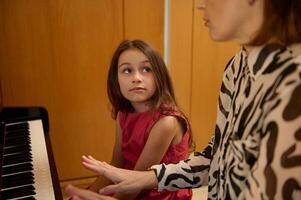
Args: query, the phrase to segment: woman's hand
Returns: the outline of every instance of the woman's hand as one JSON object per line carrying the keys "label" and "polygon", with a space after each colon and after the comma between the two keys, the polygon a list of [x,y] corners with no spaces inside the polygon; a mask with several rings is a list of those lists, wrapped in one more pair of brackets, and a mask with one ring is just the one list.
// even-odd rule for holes
{"label": "woman's hand", "polygon": [[116,185],[110,185],[105,187],[100,190],[100,193],[103,194],[109,195],[117,193],[125,193],[129,194],[138,192],[145,189],[151,189],[157,186],[158,183],[154,171],[135,171],[118,168],[110,165],[105,162],[98,161],[91,156],[82,156],[82,162],[84,167],[100,175],[104,176],[112,181]]}
{"label": "woman's hand", "polygon": [[68,185],[65,190],[65,192],[71,196],[70,200],[116,200],[115,198],[108,196],[104,196],[99,194],[95,192],[84,189],[81,189],[71,185]]}

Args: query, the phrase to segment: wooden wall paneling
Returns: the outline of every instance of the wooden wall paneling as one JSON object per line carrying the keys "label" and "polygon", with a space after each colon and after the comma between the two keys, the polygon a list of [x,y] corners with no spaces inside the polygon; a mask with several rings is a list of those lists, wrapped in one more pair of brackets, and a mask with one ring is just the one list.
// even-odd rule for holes
{"label": "wooden wall paneling", "polygon": [[22,0],[12,2],[7,0],[0,2],[1,10],[1,40],[0,53],[1,75],[3,86],[3,101],[6,106],[26,106],[37,105],[45,106],[49,112],[52,143],[59,175],[61,182],[93,175],[82,168],[79,157],[83,154],[91,154],[102,160],[110,160],[114,139],[114,122],[110,117],[109,105],[106,94],[106,77],[109,62],[113,52],[120,41],[125,38],[133,39],[138,38],[145,40],[155,47],[162,55],[163,49],[163,25],[164,1],[138,1],[130,0],[123,3],[119,0],[91,1],[73,0],[66,1],[62,0],[44,1],[34,0],[30,1]]}
{"label": "wooden wall paneling", "polygon": [[[2,92],[2,83],[1,85],[2,80],[1,75],[0,76],[0,112],[3,107],[3,103]],[[1,74],[1,68],[0,70],[0,74]]]}
{"label": "wooden wall paneling", "polygon": [[4,105],[41,105],[47,108],[50,118],[50,131],[52,143],[60,180],[68,180],[76,178],[90,176],[91,174],[81,166],[80,160],[81,154],[90,154],[102,160],[110,161],[114,140],[114,122],[110,116],[109,105],[106,94],[106,79],[109,62],[115,48],[122,38],[122,5],[119,0],[90,1],[74,0],[63,0],[41,1],[37,0],[27,1],[8,1],[1,1],[1,23],[4,29],[1,33],[4,43],[1,47],[1,68],[3,88]]}
{"label": "wooden wall paneling", "polygon": [[4,76],[3,72],[3,67],[5,64],[4,60],[5,54],[4,45],[4,28],[3,24],[4,20],[4,13],[3,15],[4,10],[3,1],[0,1],[0,34],[0,111],[3,105],[3,101],[2,82],[3,78],[2,77]]}
{"label": "wooden wall paneling", "polygon": [[169,63],[169,67],[173,81],[176,97],[179,105],[188,116],[190,115],[191,89],[191,82],[192,60],[192,42],[193,14],[192,10],[194,5],[193,0],[171,0],[170,3],[170,31],[169,35],[170,41]]}
{"label": "wooden wall paneling", "polygon": [[55,94],[57,99],[61,99],[61,102],[56,105],[53,119],[55,123],[54,131],[57,133],[56,141],[58,166],[61,180],[68,180],[76,178],[85,177],[93,174],[82,168],[80,160],[82,154],[90,154],[101,160],[110,161],[114,142],[115,130],[115,125],[113,120],[111,119],[110,108],[106,92],[106,86],[107,72],[112,54],[122,37],[122,5],[119,0],[91,1],[73,0],[71,1],[59,0],[55,10],[57,19],[55,24],[56,52],[55,59],[57,62],[56,75]]}
{"label": "wooden wall paneling", "polygon": [[[214,42],[210,39],[207,27],[203,26],[202,11],[197,10],[196,6],[194,6],[195,11],[194,12],[193,37],[193,54],[192,77],[191,116],[192,128],[194,132],[194,137],[196,141],[198,149],[201,149],[207,145],[214,131],[215,123],[216,119],[217,101],[219,91],[222,78],[222,74],[225,66],[230,58],[235,54],[239,47],[231,43],[222,43]],[[195,5],[199,2],[195,0]]]}
{"label": "wooden wall paneling", "polygon": [[160,52],[163,57],[163,52],[164,18],[164,1],[160,0],[124,0],[124,39],[142,39],[150,44]]}
{"label": "wooden wall paneling", "polygon": [[237,46],[233,44],[220,43],[212,41],[209,36],[207,27],[204,27],[202,19],[202,12],[196,10],[194,16],[194,36],[193,59],[192,94],[191,113],[192,125],[197,143],[200,148],[204,147],[208,142],[214,131],[216,117],[217,101],[219,91],[223,72],[225,65],[237,50]]}
{"label": "wooden wall paneling", "polygon": [[215,123],[217,99],[218,93],[220,86],[224,66],[238,48],[233,44],[228,44],[213,42],[209,37],[207,28],[203,26],[202,12],[196,9],[195,3],[198,2],[193,0],[187,1],[176,0],[171,2],[171,14],[170,18],[171,22],[170,33],[170,68],[175,87],[177,98],[180,105],[189,116],[191,120],[194,138],[199,148],[203,148],[208,142],[213,132]]}
{"label": "wooden wall paneling", "polygon": [[[33,3],[32,5],[28,4],[26,0],[13,2],[8,0],[6,1],[1,1],[1,26],[3,30],[1,34],[2,41],[0,58],[1,66],[3,97],[4,104],[9,105],[17,105],[20,103],[28,105],[35,104],[45,105],[45,102],[42,96],[46,95],[50,85],[48,83],[51,79],[51,71],[48,70],[51,65],[50,59],[52,59],[50,30],[51,28],[49,19],[50,15],[49,5],[46,1]],[[45,80],[44,84],[39,80]],[[39,88],[34,86],[40,84]],[[38,73],[42,71],[47,73]]]}

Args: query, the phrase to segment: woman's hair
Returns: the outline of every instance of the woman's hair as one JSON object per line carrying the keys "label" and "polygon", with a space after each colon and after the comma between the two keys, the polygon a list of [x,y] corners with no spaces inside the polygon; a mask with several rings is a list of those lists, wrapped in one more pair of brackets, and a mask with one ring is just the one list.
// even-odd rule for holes
{"label": "woman's hair", "polygon": [[263,23],[259,31],[254,39],[249,43],[252,45],[262,45],[265,43],[270,41],[271,39],[284,45],[289,45],[295,43],[300,43],[301,41],[301,0],[264,0],[264,16]]}
{"label": "woman's hair", "polygon": [[[186,123],[188,127],[186,127],[191,133],[191,128],[186,116],[183,112],[179,110],[175,98],[174,91],[171,79],[167,68],[163,60],[157,51],[155,50],[149,45],[143,41],[139,40],[126,40],[121,43],[115,51],[113,55],[108,73],[107,86],[107,93],[110,101],[112,105],[112,116],[115,120],[119,111],[126,112],[133,112],[134,110],[129,100],[123,97],[122,92],[121,94],[118,78],[118,61],[120,56],[124,51],[129,50],[137,50],[143,53],[148,59],[151,65],[154,76],[156,88],[154,95],[152,97],[152,108],[162,113],[176,112],[183,116],[187,122]],[[192,136],[191,134],[189,143],[190,147],[193,146]]]}

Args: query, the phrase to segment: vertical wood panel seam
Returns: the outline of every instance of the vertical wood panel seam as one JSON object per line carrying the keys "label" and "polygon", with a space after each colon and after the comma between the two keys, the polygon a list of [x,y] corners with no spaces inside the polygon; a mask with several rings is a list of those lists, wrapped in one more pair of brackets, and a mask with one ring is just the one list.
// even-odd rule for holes
{"label": "vertical wood panel seam", "polygon": [[125,24],[125,0],[122,0],[122,32],[123,30],[122,36],[123,38],[121,39],[125,40],[125,29],[126,31],[125,27],[126,29]]}
{"label": "vertical wood panel seam", "polygon": [[191,19],[192,17],[191,24],[191,39],[190,44],[191,42],[190,51],[190,68],[191,66],[190,75],[190,82],[189,93],[190,91],[189,97],[190,95],[189,104],[189,117],[191,121],[192,111],[192,88],[193,80],[194,60],[194,53],[196,53],[192,50],[194,50],[194,30],[195,26],[194,21],[194,8],[195,2],[194,0],[190,0],[192,1],[192,10]]}
{"label": "vertical wood panel seam", "polygon": [[[4,65],[4,63],[3,61],[5,57],[8,58],[8,56],[6,55],[4,55],[6,48],[5,49],[4,39],[6,35],[5,32],[5,23],[4,8],[6,6],[2,4],[4,4],[2,1],[0,8],[0,27],[0,35],[1,39],[0,40],[2,47],[0,47],[1,48],[3,48],[2,50],[0,49],[0,54],[1,52],[2,56],[0,55],[1,62],[0,65]],[[4,98],[3,94],[4,94],[3,90],[4,86],[2,89],[3,81],[3,77],[2,77],[4,73],[3,67],[1,67],[0,72],[0,109],[2,105],[3,107],[4,105]]]}
{"label": "vertical wood panel seam", "polygon": [[169,68],[170,54],[170,2],[169,0],[165,0],[164,7],[164,19],[163,30],[164,34],[163,45],[163,55],[165,63],[167,67],[168,68]]}
{"label": "vertical wood panel seam", "polygon": [[1,112],[1,108],[4,107],[4,100],[2,88],[2,77],[0,74],[0,110]]}

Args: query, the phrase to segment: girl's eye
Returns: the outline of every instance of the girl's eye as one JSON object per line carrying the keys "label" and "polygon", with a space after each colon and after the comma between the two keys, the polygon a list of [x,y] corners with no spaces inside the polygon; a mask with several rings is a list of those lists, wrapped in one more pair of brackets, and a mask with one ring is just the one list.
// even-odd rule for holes
{"label": "girl's eye", "polygon": [[143,72],[151,72],[152,71],[151,67],[146,66],[146,67],[143,68]]}
{"label": "girl's eye", "polygon": [[126,68],[122,70],[122,72],[127,74],[131,73],[131,69],[127,68]]}

